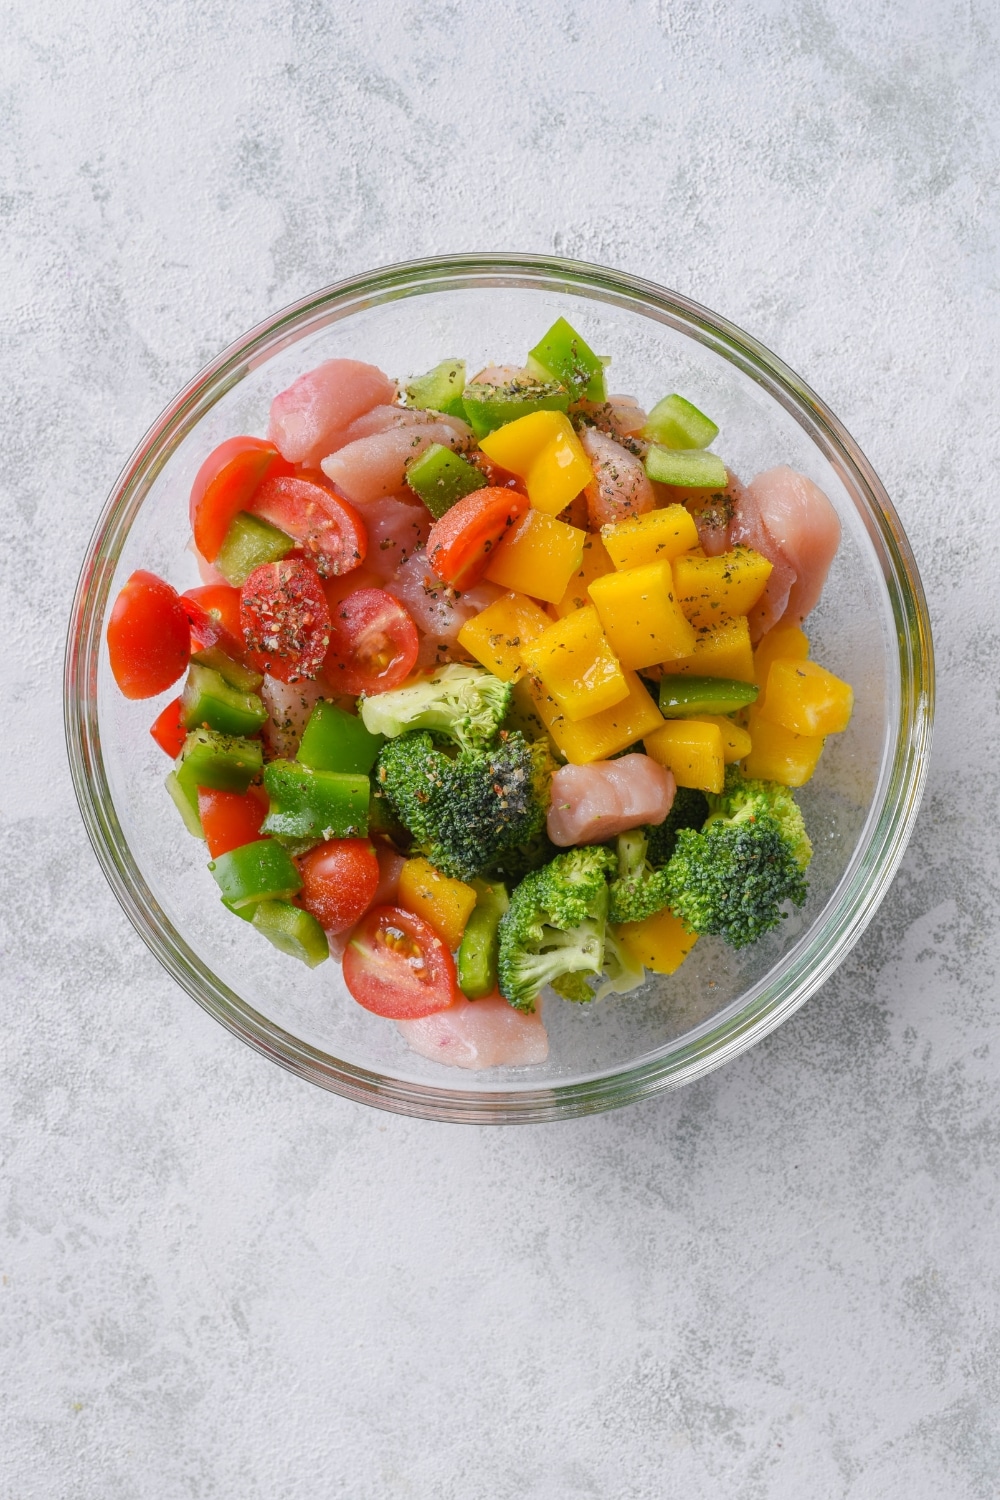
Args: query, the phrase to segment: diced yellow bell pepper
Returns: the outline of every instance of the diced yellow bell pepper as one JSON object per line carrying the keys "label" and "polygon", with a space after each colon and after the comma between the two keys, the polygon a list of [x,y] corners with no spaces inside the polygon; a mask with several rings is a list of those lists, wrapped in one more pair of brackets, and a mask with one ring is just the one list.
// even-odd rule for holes
{"label": "diced yellow bell pepper", "polygon": [[816,663],[801,659],[776,658],[771,663],[767,679],[764,705],[757,704],[758,716],[780,725],[797,734],[821,737],[846,730],[853,708],[853,691],[850,685]]}
{"label": "diced yellow bell pepper", "polygon": [[749,732],[729,717],[724,715],[700,714],[698,717],[700,721],[717,725],[722,737],[723,755],[726,766],[740,761],[750,752],[752,744]]}
{"label": "diced yellow bell pepper", "polygon": [[749,547],[739,546],[731,550],[713,557],[679,557],[674,564],[674,579],[678,603],[689,620],[697,626],[714,626],[724,619],[747,614],[760,596],[773,569],[771,561]]}
{"label": "diced yellow bell pepper", "polygon": [[754,650],[755,680],[763,690],[771,663],[779,657],[800,660],[807,659],[810,649],[809,642],[803,631],[797,625],[786,625],[779,622],[759,640]]}
{"label": "diced yellow bell pepper", "polygon": [[719,677],[751,683],[755,682],[753,655],[747,619],[741,616],[721,623],[713,628],[698,630],[693,653],[683,659],[662,663],[664,672],[701,676]]}
{"label": "diced yellow bell pepper", "polygon": [[522,649],[522,659],[525,666],[574,723],[619,703],[627,697],[629,689],[621,665],[610,649],[594,606],[587,606],[550,625],[545,632]]}
{"label": "diced yellow bell pepper", "polygon": [[601,528],[601,536],[616,569],[621,570],[665,559],[670,561],[698,545],[697,527],[691,515],[683,505],[674,504]]}
{"label": "diced yellow bell pepper", "polygon": [[526,689],[537,712],[558,750],[571,764],[586,764],[609,757],[632,745],[653,731],[663,720],[650,694],[633,671],[624,671],[629,695],[617,704],[578,722],[573,722],[546,691],[530,676],[526,675],[517,686],[514,696]]}
{"label": "diced yellow bell pepper", "polygon": [[537,411],[520,418],[492,432],[479,443],[482,451],[511,472],[524,479],[529,499],[534,508],[554,516],[564,509],[594,477],[593,470],[569,419],[563,412]]}
{"label": "diced yellow bell pepper", "polygon": [[398,905],[426,921],[437,933],[450,951],[458,949],[467,922],[476,903],[476,892],[464,882],[443,875],[426,858],[418,857],[406,861],[400,873],[398,888]]}
{"label": "diced yellow bell pepper", "polygon": [[694,631],[675,601],[670,563],[664,560],[606,575],[590,583],[590,595],[612,647],[625,667],[639,668],[689,656],[694,650],[696,638]]}
{"label": "diced yellow bell pepper", "polygon": [[676,972],[697,941],[697,934],[689,932],[669,908],[665,908],[641,921],[614,925],[612,930],[616,938],[636,961],[653,972],[668,975]]}
{"label": "diced yellow bell pepper", "polygon": [[613,572],[614,566],[604,547],[601,537],[594,533],[588,533],[583,545],[583,557],[580,567],[574,572],[562,597],[554,606],[556,614],[561,618],[575,610],[590,604],[589,585],[594,579]]}
{"label": "diced yellow bell pepper", "polygon": [[717,793],[723,790],[725,763],[721,730],[716,724],[700,719],[671,720],[644,738],[644,746],[650,757],[671,771],[679,786]]}
{"label": "diced yellow bell pepper", "polygon": [[804,785],[812,776],[824,745],[824,737],[798,735],[769,720],[762,718],[754,707],[748,714],[748,728],[753,746],[743,762],[743,773],[750,778],[774,781],[793,788]]}
{"label": "diced yellow bell pepper", "polygon": [[485,575],[487,579],[501,586],[554,604],[563,597],[572,574],[580,567],[586,533],[537,510],[530,510],[507,533],[496,549]]}
{"label": "diced yellow bell pepper", "polygon": [[521,650],[550,627],[550,619],[537,603],[523,594],[511,592],[496,601],[464,624],[458,635],[458,643],[492,673],[505,682],[515,681],[523,671]]}

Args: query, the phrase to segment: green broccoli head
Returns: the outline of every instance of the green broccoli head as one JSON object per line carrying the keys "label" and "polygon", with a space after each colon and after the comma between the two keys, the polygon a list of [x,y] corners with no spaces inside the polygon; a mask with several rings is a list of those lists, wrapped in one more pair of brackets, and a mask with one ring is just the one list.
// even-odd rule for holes
{"label": "green broccoli head", "polygon": [[719,818],[738,823],[766,813],[778,824],[785,842],[791,850],[800,868],[804,870],[811,860],[812,848],[800,810],[790,789],[781,784],[745,778],[734,765],[727,769],[723,793],[708,796],[709,814],[707,826]]}
{"label": "green broccoli head", "polygon": [[559,992],[579,1002],[594,997],[582,980],[584,974],[599,974],[603,968],[608,904],[608,877],[616,867],[614,856],[602,846],[585,846],[562,853],[543,868],[527,875],[514,891],[508,911],[501,920],[498,973],[500,991],[514,1008],[533,1012],[539,991],[559,980]]}
{"label": "green broccoli head", "polygon": [[529,745],[518,732],[502,732],[490,746],[453,750],[453,746],[442,747],[427,731],[404,733],[382,747],[375,768],[375,801],[384,798],[424,854],[443,873],[466,881],[484,869],[494,868],[505,852],[535,840],[544,826],[548,801],[549,755],[545,746]]}
{"label": "green broccoli head", "polygon": [[678,833],[682,828],[701,828],[709,812],[708,800],[702,792],[694,789],[678,787],[670,811],[660,824],[647,826],[644,830],[647,838],[646,858],[653,869],[659,869],[666,865],[674,852]]}
{"label": "green broccoli head", "polygon": [[640,921],[660,910],[669,903],[669,884],[665,869],[654,869],[647,857],[647,833],[641,829],[634,829],[619,835],[616,844],[618,871],[610,886],[610,900],[609,919],[615,923]]}
{"label": "green broccoli head", "polygon": [[368,731],[394,738],[411,730],[426,730],[446,736],[465,749],[481,746],[492,740],[509,708],[512,687],[484,669],[460,663],[448,663],[426,678],[402,687],[359,700],[360,715]]}

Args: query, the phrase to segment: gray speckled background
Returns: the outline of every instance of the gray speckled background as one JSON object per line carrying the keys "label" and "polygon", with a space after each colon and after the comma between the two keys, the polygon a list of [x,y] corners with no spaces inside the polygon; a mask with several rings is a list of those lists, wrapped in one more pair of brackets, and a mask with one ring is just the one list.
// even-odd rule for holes
{"label": "gray speckled background", "polygon": [[[1000,1335],[998,1331],[997,772],[998,175],[1000,12],[975,0],[926,0],[915,6],[816,0],[486,3],[38,0],[3,7],[0,65],[0,372],[5,741],[0,781],[3,1087],[0,1097],[0,1494],[13,1500],[578,1500],[717,1500],[978,1500],[1000,1489]],[[895,499],[921,564],[936,624],[940,685],[935,761],[918,833],[882,913],[833,981],[768,1042],[699,1085],[619,1114],[555,1126],[489,1131],[392,1118],[319,1092],[263,1062],[206,1016],[162,973],[117,908],[85,840],[65,770],[58,699],[63,628],[78,564],[103,497],[146,424],[199,365],[266,312],[336,277],[410,255],[491,247],[562,252],[645,274],[722,311],[780,353],[825,397],[862,443]]]}

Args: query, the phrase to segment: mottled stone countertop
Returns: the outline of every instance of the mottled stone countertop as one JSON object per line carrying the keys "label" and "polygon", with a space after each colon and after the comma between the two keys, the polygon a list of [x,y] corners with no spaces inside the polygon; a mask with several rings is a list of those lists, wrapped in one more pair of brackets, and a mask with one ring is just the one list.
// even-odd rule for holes
{"label": "mottled stone countertop", "polygon": [[[507,6],[428,0],[172,0],[38,0],[3,10],[0,283],[5,746],[0,780],[3,1088],[0,1092],[0,1495],[11,1500],[657,1500],[983,1500],[1000,1492],[998,854],[998,208],[1000,11],[977,0],[898,6],[854,0],[514,0]],[[395,1118],[328,1095],[267,1064],[200,1011],[155,963],[112,898],[82,830],[64,761],[59,690],[65,621],[79,563],[104,495],[145,426],[199,366],[262,315],[337,277],[414,254],[500,248],[565,254],[638,272],[718,309],[781,354],[829,403],[864,447],[895,501],[922,568],[935,627],[940,684],[929,792],[903,868],[876,921],[826,988],[768,1041],[696,1085],[619,1113],[556,1125],[489,1131]]]}

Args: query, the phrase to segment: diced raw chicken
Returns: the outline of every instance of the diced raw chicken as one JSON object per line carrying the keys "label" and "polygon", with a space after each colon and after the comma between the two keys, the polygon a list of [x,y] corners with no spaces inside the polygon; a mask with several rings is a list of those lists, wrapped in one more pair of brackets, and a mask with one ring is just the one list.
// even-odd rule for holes
{"label": "diced raw chicken", "polygon": [[348,359],[334,359],[301,376],[288,388],[276,396],[271,403],[268,437],[289,462],[315,466],[338,446],[339,435],[358,417],[376,405],[392,403],[396,393],[395,385],[383,372],[371,365]]}
{"label": "diced raw chicken", "polygon": [[395,1023],[410,1048],[420,1055],[442,1064],[476,1070],[500,1066],[522,1066],[544,1062],[549,1052],[548,1036],[539,1009],[530,1015],[516,1011],[499,994],[473,1002],[461,998],[448,1008],[422,1019]]}
{"label": "diced raw chicken", "polygon": [[354,441],[396,428],[417,426],[438,422],[450,427],[462,441],[471,441],[473,436],[472,429],[462,419],[447,414],[393,405],[380,405],[367,412],[350,424],[344,433],[344,445]]}
{"label": "diced raw chicken", "polygon": [[624,395],[610,395],[604,403],[597,403],[584,400],[579,403],[579,410],[593,422],[596,428],[617,440],[636,436],[647,422],[647,414],[632,397]]}
{"label": "diced raw chicken", "polygon": [[731,545],[743,542],[769,558],[775,566],[760,600],[749,615],[751,638],[755,641],[784,618],[798,624],[816,604],[841,538],[840,519],[828,498],[811,480],[784,465],[758,475],[748,486],[739,503],[730,529]]}
{"label": "diced raw chicken", "polygon": [[601,842],[635,827],[662,822],[669,812],[675,796],[676,786],[672,773],[644,754],[633,753],[614,760],[562,766],[553,774],[547,824],[548,834],[553,843],[561,847]]}
{"label": "diced raw chicken", "polygon": [[259,694],[270,716],[263,728],[264,742],[273,755],[286,758],[295,757],[302,734],[317,700],[323,695],[323,686],[320,682],[303,679],[289,684],[265,674]]}
{"label": "diced raw chicken", "polygon": [[321,464],[322,470],[348,500],[360,504],[397,493],[404,486],[406,464],[435,442],[455,450],[463,441],[453,426],[439,420],[408,426],[396,427],[354,441],[325,457]]}
{"label": "diced raw chicken", "polygon": [[654,505],[654,492],[641,461],[605,433],[595,428],[584,428],[580,434],[581,442],[594,470],[595,478],[585,489],[591,529],[652,511]]}
{"label": "diced raw chicken", "polygon": [[418,665],[429,666],[450,657],[459,631],[463,625],[502,595],[505,590],[485,580],[460,595],[443,583],[429,567],[425,553],[419,552],[402,565],[385,585],[386,589],[406,607],[422,635]]}
{"label": "diced raw chicken", "polygon": [[367,569],[382,580],[387,579],[425,543],[430,529],[431,518],[425,507],[421,504],[390,496],[365,503],[363,515],[368,537]]}

